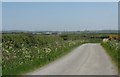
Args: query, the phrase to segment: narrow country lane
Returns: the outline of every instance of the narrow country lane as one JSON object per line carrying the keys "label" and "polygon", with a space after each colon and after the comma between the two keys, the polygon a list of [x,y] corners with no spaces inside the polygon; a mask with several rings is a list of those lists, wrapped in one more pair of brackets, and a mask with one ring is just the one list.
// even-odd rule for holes
{"label": "narrow country lane", "polygon": [[26,74],[28,75],[117,75],[117,70],[115,66],[111,61],[110,57],[107,55],[105,51],[99,43],[87,43],[89,44],[84,44],[73,50],[73,51],[59,59],[41,68],[29,73]]}

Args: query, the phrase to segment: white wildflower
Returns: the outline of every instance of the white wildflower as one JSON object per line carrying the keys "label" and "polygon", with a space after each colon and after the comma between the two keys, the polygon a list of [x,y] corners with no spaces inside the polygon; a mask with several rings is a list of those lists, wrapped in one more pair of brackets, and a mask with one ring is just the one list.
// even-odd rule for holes
{"label": "white wildflower", "polygon": [[106,43],[110,40],[105,38],[104,38],[103,41],[103,43]]}

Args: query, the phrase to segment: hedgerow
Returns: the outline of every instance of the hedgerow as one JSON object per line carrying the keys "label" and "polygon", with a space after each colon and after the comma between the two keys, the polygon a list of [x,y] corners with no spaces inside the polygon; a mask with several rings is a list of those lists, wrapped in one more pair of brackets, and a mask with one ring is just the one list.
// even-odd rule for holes
{"label": "hedgerow", "polygon": [[66,37],[65,38],[57,35],[41,35],[25,34],[3,34],[2,39],[2,56],[3,54],[2,61],[2,71],[3,75],[18,75],[34,69],[38,67],[40,67],[54,60],[63,55],[69,51],[73,48],[85,42],[84,40],[79,40],[79,38],[76,38],[76,40],[74,36],[74,39],[70,38],[70,36]]}

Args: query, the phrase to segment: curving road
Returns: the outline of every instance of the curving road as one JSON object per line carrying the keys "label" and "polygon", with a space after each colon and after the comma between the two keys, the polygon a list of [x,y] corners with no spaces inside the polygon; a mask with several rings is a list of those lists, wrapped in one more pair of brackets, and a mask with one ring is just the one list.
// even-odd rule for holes
{"label": "curving road", "polygon": [[84,44],[73,50],[73,51],[59,59],[41,68],[29,73],[26,74],[28,75],[118,75],[117,70],[115,66],[111,61],[110,57],[107,55],[105,51],[100,44],[99,44],[87,43],[89,44]]}

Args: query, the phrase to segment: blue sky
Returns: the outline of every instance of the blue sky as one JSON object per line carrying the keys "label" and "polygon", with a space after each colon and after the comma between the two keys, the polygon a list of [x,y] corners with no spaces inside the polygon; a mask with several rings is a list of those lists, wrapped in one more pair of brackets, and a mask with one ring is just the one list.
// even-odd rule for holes
{"label": "blue sky", "polygon": [[2,2],[0,2],[0,31],[2,31]]}
{"label": "blue sky", "polygon": [[118,10],[117,1],[116,3],[114,2],[7,2],[9,3],[4,2],[3,4],[2,2],[2,12],[3,14],[2,21],[3,27],[2,25],[3,30],[25,30],[34,31],[38,30],[42,31],[47,30],[56,31],[73,30],[71,31],[82,30],[106,30],[111,29],[109,30],[115,29],[113,30],[118,29]]}
{"label": "blue sky", "polygon": [[3,2],[118,2],[120,0],[0,0]]}

